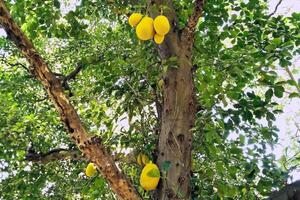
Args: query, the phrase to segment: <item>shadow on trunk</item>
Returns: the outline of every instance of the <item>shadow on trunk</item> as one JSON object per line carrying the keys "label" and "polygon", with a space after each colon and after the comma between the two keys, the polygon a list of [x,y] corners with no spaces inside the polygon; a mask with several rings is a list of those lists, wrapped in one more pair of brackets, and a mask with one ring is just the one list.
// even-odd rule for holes
{"label": "shadow on trunk", "polygon": [[300,180],[299,180],[295,182],[286,186],[280,190],[272,193],[268,199],[266,200],[300,200]]}

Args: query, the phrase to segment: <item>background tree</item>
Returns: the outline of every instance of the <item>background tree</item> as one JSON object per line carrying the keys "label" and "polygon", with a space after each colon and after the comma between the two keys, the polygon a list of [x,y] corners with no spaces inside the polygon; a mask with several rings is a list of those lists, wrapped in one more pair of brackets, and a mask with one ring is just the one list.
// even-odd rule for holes
{"label": "background tree", "polygon": [[[275,156],[266,150],[277,142],[277,130],[273,123],[281,109],[274,100],[282,97],[287,86],[299,87],[297,80],[279,80],[274,65],[278,64],[284,69],[291,65],[292,56],[299,54],[300,34],[299,24],[300,14],[295,12],[291,17],[276,16],[267,13],[267,2],[258,0],[238,1],[183,1],[156,0],[152,1],[79,1],[73,10],[62,10],[66,5],[66,1],[7,1],[6,5],[10,11],[12,20],[1,1],[0,22],[8,37],[1,39],[2,54],[0,99],[1,159],[2,180],[1,195],[2,199],[81,199],[114,199],[118,197],[122,199],[252,199],[263,198],[272,190],[283,186],[287,174],[275,164]],[[162,45],[156,46],[151,42],[139,42],[127,21],[127,16],[137,11],[154,17],[161,12],[168,17],[172,25],[172,30]],[[123,153],[131,149],[148,154],[159,166],[163,176],[156,192],[144,192],[139,186],[139,176],[141,169]],[[88,180],[81,174],[88,160],[95,162],[102,175]],[[294,92],[290,97],[298,97],[300,93]],[[64,121],[65,129],[60,121]],[[20,26],[20,31],[14,21]],[[127,177],[121,173],[120,168]]]}

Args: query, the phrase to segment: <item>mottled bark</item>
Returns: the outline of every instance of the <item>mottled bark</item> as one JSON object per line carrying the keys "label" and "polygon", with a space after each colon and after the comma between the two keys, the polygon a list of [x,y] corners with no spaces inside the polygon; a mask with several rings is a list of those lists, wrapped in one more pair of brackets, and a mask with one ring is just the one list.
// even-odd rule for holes
{"label": "mottled bark", "polygon": [[[194,126],[196,114],[196,103],[194,87],[192,76],[192,48],[194,41],[196,25],[202,12],[203,0],[195,2],[195,11],[188,21],[186,28],[184,30],[180,30],[176,27],[177,19],[173,6],[172,1],[168,0],[148,0],[149,6],[169,6],[165,10],[163,14],[167,16],[171,24],[172,28],[163,44],[158,46],[160,57],[166,60],[171,57],[177,57],[177,64],[168,67],[166,74],[164,74],[163,101],[162,117],[161,122],[161,128],[158,145],[158,157],[157,162],[162,172],[164,163],[168,161],[172,164],[166,174],[166,179],[162,179],[155,195],[155,199],[162,200],[190,199],[191,190],[190,185],[191,160],[192,144],[193,135],[192,130]],[[160,13],[151,12],[153,18]]]}
{"label": "mottled bark", "polygon": [[167,172],[166,180],[163,180],[161,187],[159,189],[159,199],[189,199],[190,195],[190,181],[191,161],[192,139],[192,130],[195,120],[195,96],[191,70],[192,65],[190,59],[186,57],[186,52],[178,52],[177,56],[178,60],[178,68],[170,68],[164,78],[164,100],[163,98],[164,106],[162,116],[162,124],[158,148],[159,150],[158,163],[161,169],[165,161],[171,161],[171,167]]}
{"label": "mottled bark", "polygon": [[100,139],[96,138],[89,138],[87,133],[76,111],[65,94],[63,90],[61,81],[51,72],[47,64],[35,49],[33,45],[23,33],[11,17],[3,1],[1,0],[0,3],[0,24],[5,30],[9,39],[19,48],[30,64],[30,71],[32,75],[42,83],[60,115],[60,117],[65,126],[67,131],[85,156],[87,158],[96,164],[102,175],[108,182],[111,188],[120,199],[133,200],[141,199],[141,197],[133,186],[120,171],[115,164],[112,157],[101,143]]}

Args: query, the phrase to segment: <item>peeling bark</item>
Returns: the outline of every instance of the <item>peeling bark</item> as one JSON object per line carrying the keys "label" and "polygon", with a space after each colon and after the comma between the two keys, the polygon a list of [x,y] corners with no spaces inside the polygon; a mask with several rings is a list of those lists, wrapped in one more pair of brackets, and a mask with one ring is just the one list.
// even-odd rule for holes
{"label": "peeling bark", "polygon": [[0,24],[5,30],[9,39],[19,48],[30,64],[30,73],[42,83],[60,115],[60,117],[72,139],[75,141],[80,150],[85,156],[87,158],[96,164],[102,175],[108,182],[113,191],[115,192],[119,199],[130,200],[136,200],[141,199],[141,197],[133,186],[116,166],[112,157],[101,143],[101,140],[97,138],[89,138],[85,129],[77,113],[67,97],[64,93],[61,82],[50,70],[46,62],[42,58],[28,39],[22,32],[18,26],[11,17],[5,5],[3,0],[0,0]]}

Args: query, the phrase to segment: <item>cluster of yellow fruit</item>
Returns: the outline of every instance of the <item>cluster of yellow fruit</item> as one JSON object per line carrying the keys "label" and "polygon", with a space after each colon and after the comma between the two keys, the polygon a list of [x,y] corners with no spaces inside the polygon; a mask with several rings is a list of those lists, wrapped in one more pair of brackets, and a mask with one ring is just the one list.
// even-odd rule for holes
{"label": "cluster of yellow fruit", "polygon": [[146,190],[155,190],[159,182],[160,178],[160,173],[159,169],[157,165],[152,163],[152,161],[150,161],[147,155],[140,153],[137,157],[137,162],[140,166],[144,166],[144,167],[140,176],[140,185]]}
{"label": "cluster of yellow fruit", "polygon": [[136,34],[139,39],[145,41],[145,40],[149,40],[154,38],[155,43],[160,44],[164,41],[165,37],[165,36],[170,30],[170,24],[168,19],[166,16],[162,15],[157,16],[154,20],[151,17],[145,16],[139,13],[133,13],[129,18],[129,23],[132,27],[136,27]]}
{"label": "cluster of yellow fruit", "polygon": [[86,176],[91,177],[95,175],[97,171],[96,167],[93,163],[89,163],[87,167],[86,168],[85,172]]}

